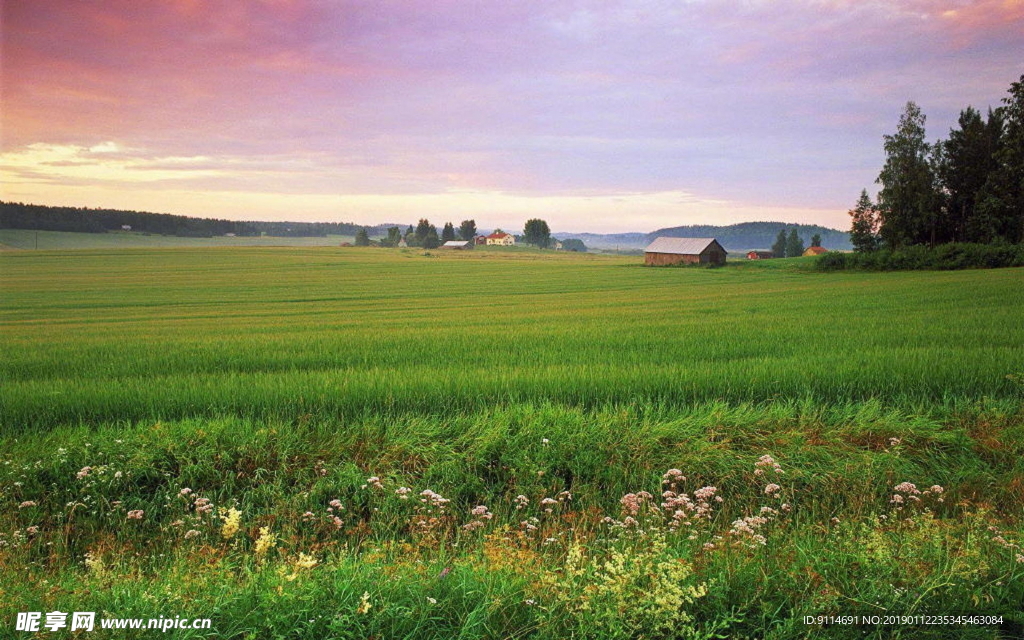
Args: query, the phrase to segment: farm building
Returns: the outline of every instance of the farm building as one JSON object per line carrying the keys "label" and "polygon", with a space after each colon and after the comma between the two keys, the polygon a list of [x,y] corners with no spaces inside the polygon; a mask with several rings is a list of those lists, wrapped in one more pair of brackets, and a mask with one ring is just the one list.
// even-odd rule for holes
{"label": "farm building", "polygon": [[460,241],[453,240],[445,242],[440,248],[442,249],[461,250],[471,249],[473,245],[471,241]]}
{"label": "farm building", "polygon": [[650,245],[645,248],[645,265],[658,266],[681,264],[715,264],[720,265],[725,263],[727,252],[715,238],[690,238],[658,237]]}
{"label": "farm building", "polygon": [[751,250],[746,255],[747,259],[753,260],[764,259],[770,259],[776,257],[772,251],[757,251]]}
{"label": "farm building", "polygon": [[512,246],[515,245],[515,237],[510,234],[498,230],[486,237],[486,245]]}
{"label": "farm building", "polygon": [[817,246],[811,246],[804,251],[803,256],[816,256],[821,255],[829,251],[823,247]]}

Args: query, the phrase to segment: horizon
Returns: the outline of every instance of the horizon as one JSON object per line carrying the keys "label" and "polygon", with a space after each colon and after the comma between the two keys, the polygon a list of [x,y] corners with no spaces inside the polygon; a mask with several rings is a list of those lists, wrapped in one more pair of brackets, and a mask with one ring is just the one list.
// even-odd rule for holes
{"label": "horizon", "polygon": [[486,220],[489,228],[519,228],[528,218],[544,218],[552,229],[588,228],[565,233],[643,233],[639,229],[765,221],[846,229],[859,191],[872,188],[884,161],[883,136],[894,132],[903,106],[912,99],[926,113],[928,140],[946,138],[961,109],[996,107],[1023,71],[1024,1],[906,0],[883,3],[807,0],[784,4],[699,0],[683,3],[617,2],[422,5],[402,0],[385,6],[293,0],[138,3],[11,0],[2,4],[1,199],[46,205],[152,211],[203,218],[300,222],[344,221],[374,227],[383,219]]}

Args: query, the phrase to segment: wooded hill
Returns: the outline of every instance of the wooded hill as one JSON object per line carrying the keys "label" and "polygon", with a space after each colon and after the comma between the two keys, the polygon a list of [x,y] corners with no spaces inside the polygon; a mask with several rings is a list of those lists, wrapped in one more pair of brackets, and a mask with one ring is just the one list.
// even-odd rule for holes
{"label": "wooded hill", "polygon": [[[0,228],[101,233],[120,231],[127,225],[134,232],[186,237],[208,237],[232,234],[239,236],[322,237],[329,235],[354,236],[362,226],[350,223],[236,221],[134,211],[78,207],[58,207],[8,202],[0,202]],[[366,228],[369,234],[385,233],[386,225]]]}

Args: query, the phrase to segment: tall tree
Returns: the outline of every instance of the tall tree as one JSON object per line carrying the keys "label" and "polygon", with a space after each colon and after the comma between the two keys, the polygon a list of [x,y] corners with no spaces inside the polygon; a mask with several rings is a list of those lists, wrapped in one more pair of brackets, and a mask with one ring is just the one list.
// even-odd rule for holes
{"label": "tall tree", "polygon": [[1004,105],[997,110],[1001,121],[1002,131],[994,157],[996,167],[989,175],[978,199],[975,227],[988,231],[987,237],[977,237],[980,241],[997,240],[1012,242],[1024,242],[1024,74],[1019,81],[1011,84],[1010,96],[1003,98]]}
{"label": "tall tree", "polygon": [[822,239],[820,233],[814,233],[811,238],[811,242],[810,247],[821,247]]}
{"label": "tall tree", "polygon": [[786,257],[786,248],[787,238],[785,229],[781,229],[774,244],[772,246],[772,252],[775,257],[780,258]]}
{"label": "tall tree", "polygon": [[524,242],[535,245],[541,248],[546,248],[550,241],[550,230],[548,225],[543,219],[531,219],[526,222],[523,237]]}
{"label": "tall tree", "polygon": [[459,229],[459,234],[463,240],[470,241],[474,241],[477,234],[477,230],[475,220],[471,219],[467,220],[463,220]]}
{"label": "tall tree", "polygon": [[792,228],[786,241],[786,257],[801,257],[805,249],[804,242],[800,237],[796,228]]}
{"label": "tall tree", "polygon": [[957,129],[951,129],[948,140],[942,143],[941,161],[937,165],[937,175],[946,210],[946,227],[940,230],[939,241],[959,241],[972,240],[968,233],[968,223],[975,217],[978,198],[990,175],[998,166],[995,155],[1002,129],[1001,119],[997,113],[989,110],[988,123],[984,122],[980,113],[970,106],[960,113]]}
{"label": "tall tree", "polygon": [[929,158],[931,147],[925,140],[925,116],[914,102],[908,102],[900,119],[897,131],[894,135],[884,137],[885,163],[877,181],[882,187],[878,195],[878,204],[881,220],[880,234],[885,244],[893,248],[934,241],[937,222],[933,174]]}
{"label": "tall tree", "polygon": [[426,240],[431,231],[433,231],[433,235],[436,240],[437,236],[437,228],[430,224],[429,220],[425,219],[420,219],[414,232],[415,246],[426,246]]}
{"label": "tall tree", "polygon": [[446,242],[450,241],[455,240],[455,230],[453,225],[451,222],[447,222],[444,226],[442,232],[441,238],[442,242]]}
{"label": "tall tree", "polygon": [[871,200],[865,188],[861,194],[854,209],[849,211],[852,221],[850,233],[850,240],[855,252],[869,252],[877,249],[879,242],[878,233],[879,223],[877,210]]}

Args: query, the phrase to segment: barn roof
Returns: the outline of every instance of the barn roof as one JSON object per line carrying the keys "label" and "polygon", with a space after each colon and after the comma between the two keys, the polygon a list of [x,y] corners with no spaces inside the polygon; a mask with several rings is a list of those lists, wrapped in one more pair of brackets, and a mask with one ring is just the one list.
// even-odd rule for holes
{"label": "barn roof", "polygon": [[713,243],[718,242],[713,238],[689,238],[667,237],[658,237],[649,245],[645,248],[645,252],[650,253],[659,253],[693,255],[697,255],[701,253]]}
{"label": "barn roof", "polygon": [[454,248],[463,248],[469,245],[471,243],[468,241],[461,241],[451,240],[445,242],[441,247]]}

